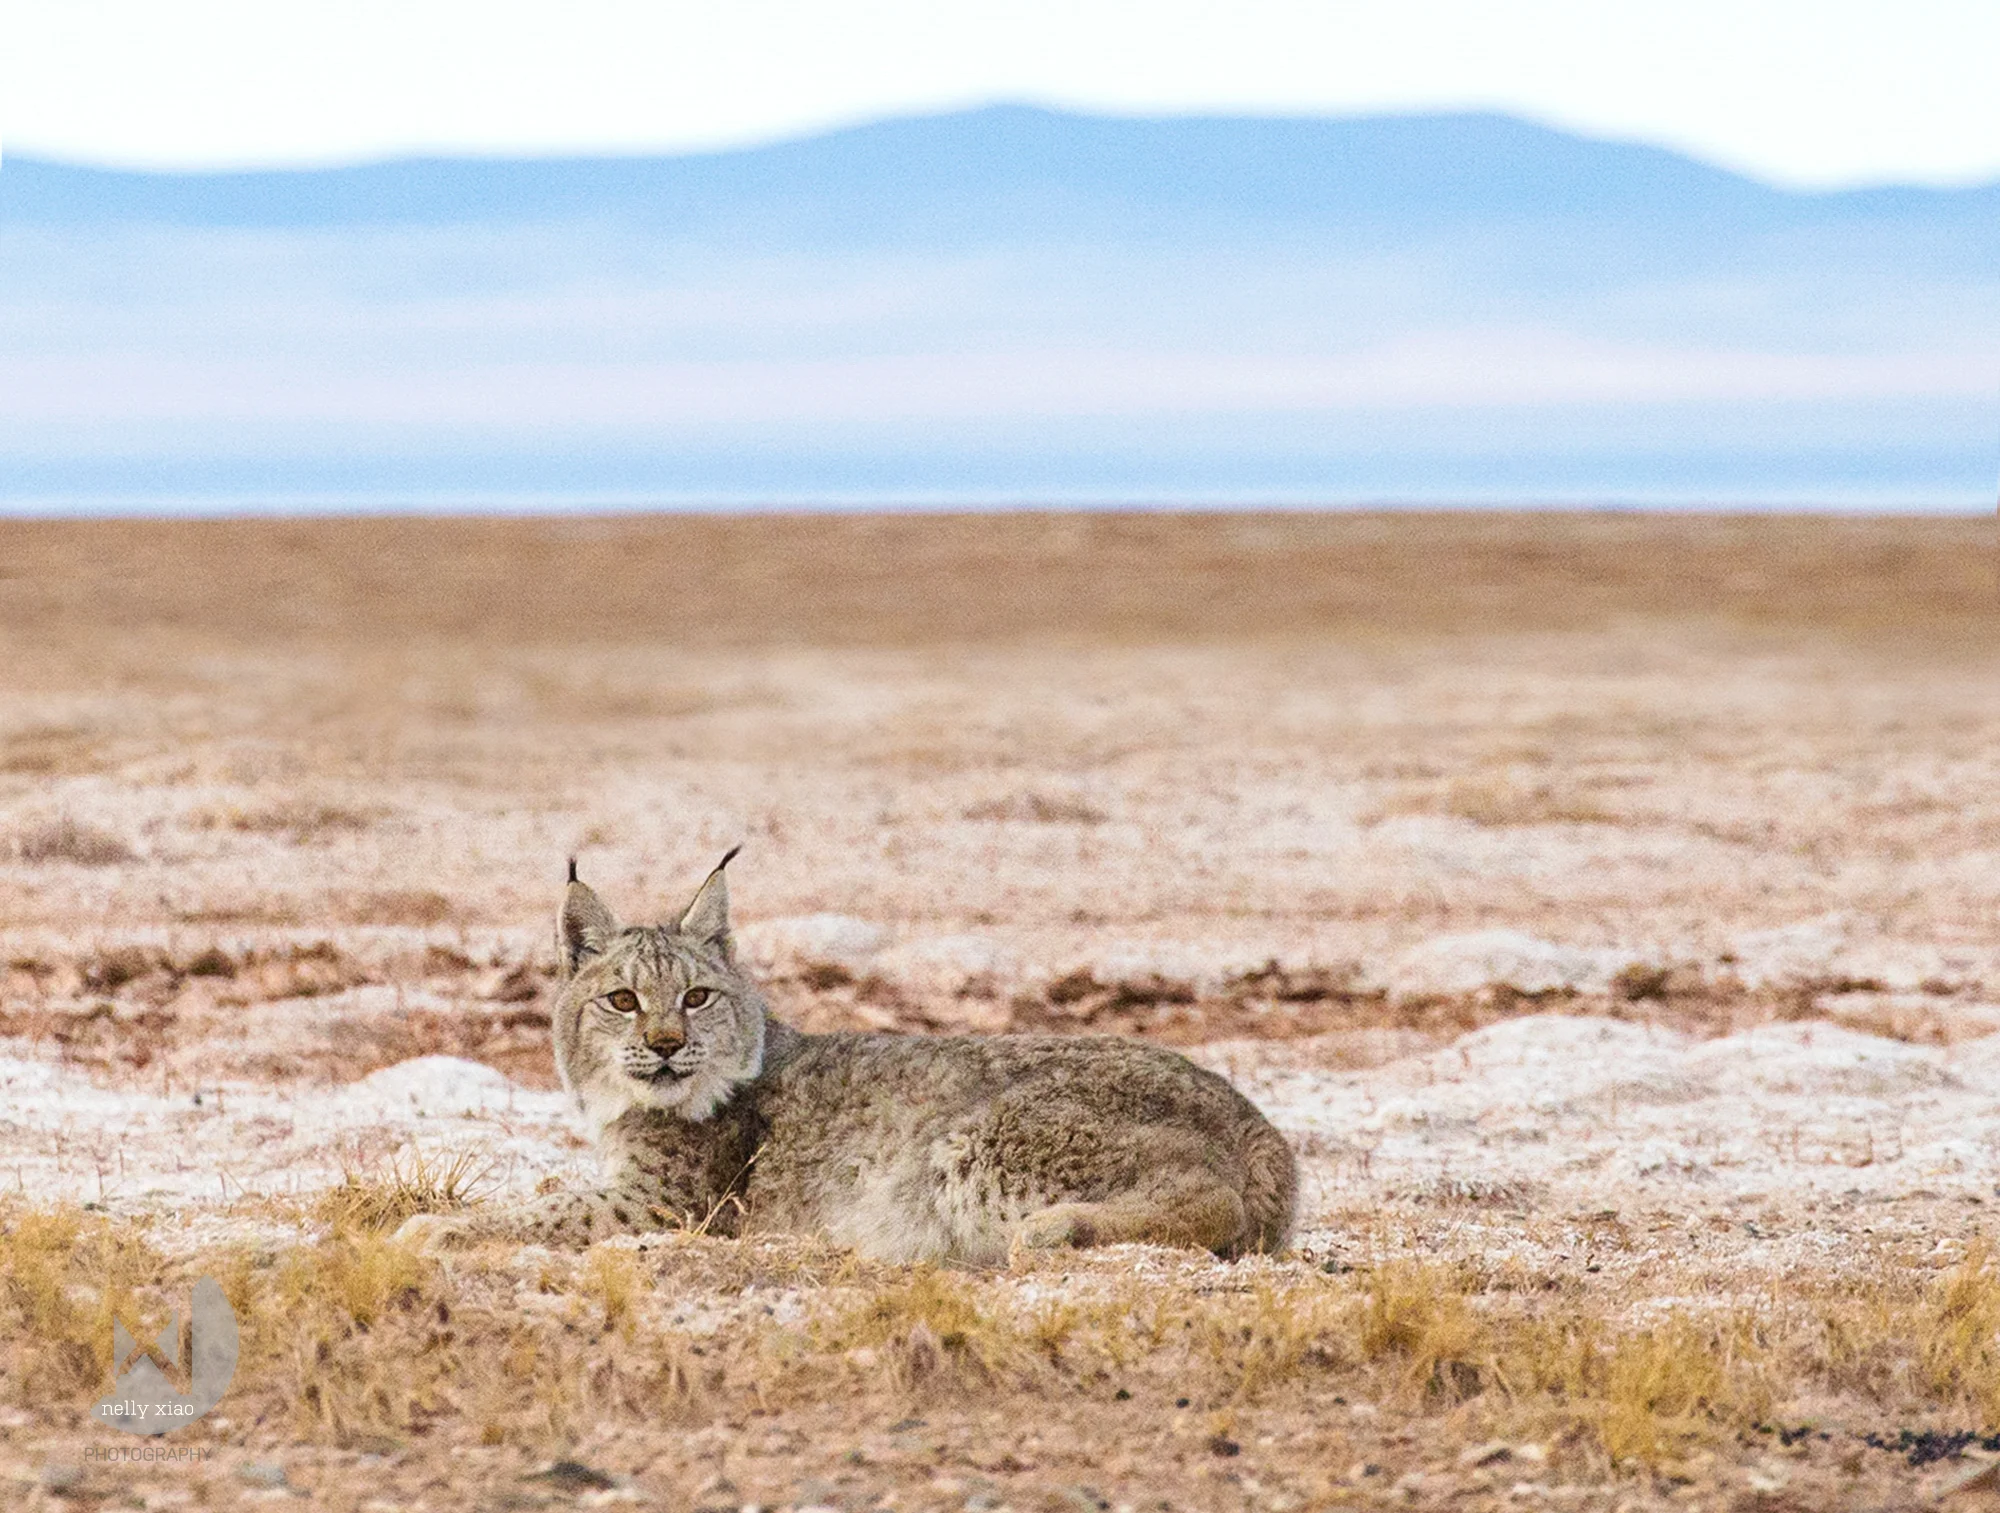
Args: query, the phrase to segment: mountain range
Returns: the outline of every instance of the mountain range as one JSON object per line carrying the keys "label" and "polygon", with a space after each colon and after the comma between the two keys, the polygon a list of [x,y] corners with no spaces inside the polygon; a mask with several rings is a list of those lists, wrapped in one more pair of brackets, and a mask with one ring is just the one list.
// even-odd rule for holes
{"label": "mountain range", "polygon": [[2000,187],[1785,191],[1646,144],[1595,141],[1501,115],[1123,120],[1009,106],[875,124],[738,151],[659,157],[522,160],[420,159],[324,169],[202,174],[141,173],[10,158],[0,165],[0,508],[494,507],[605,503],[1525,502],[1990,507],[2000,460]]}

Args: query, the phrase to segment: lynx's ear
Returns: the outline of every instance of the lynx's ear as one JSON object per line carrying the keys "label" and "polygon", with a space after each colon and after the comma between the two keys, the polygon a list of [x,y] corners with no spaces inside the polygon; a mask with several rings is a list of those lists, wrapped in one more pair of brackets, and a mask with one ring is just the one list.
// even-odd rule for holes
{"label": "lynx's ear", "polygon": [[619,927],[615,918],[594,892],[577,878],[574,858],[569,861],[568,885],[558,917],[557,942],[561,974],[566,978],[573,975],[587,958],[601,952]]}
{"label": "lynx's ear", "polygon": [[676,926],[676,932],[718,946],[727,958],[734,960],[734,949],[728,914],[728,897],[725,870],[729,862],[741,850],[739,846],[730,850],[707,878]]}

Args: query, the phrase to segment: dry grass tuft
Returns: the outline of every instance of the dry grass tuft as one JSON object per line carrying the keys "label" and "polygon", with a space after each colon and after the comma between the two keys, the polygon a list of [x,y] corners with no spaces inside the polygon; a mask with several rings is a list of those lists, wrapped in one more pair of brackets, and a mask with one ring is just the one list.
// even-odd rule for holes
{"label": "dry grass tuft", "polygon": [[422,889],[398,889],[350,894],[334,900],[335,911],[344,923],[358,925],[432,927],[456,921],[461,916],[458,907],[450,898],[434,890]]}
{"label": "dry grass tuft", "polygon": [[1144,1349],[1157,1350],[1181,1333],[1192,1337],[1206,1365],[1220,1374],[1216,1398],[1245,1403],[1278,1390],[1303,1375],[1329,1373],[1357,1365],[1360,1353],[1353,1334],[1354,1300],[1345,1290],[1322,1286],[1284,1287],[1260,1285],[1245,1298],[1213,1301],[1191,1310],[1177,1300],[1135,1298],[1131,1316],[1136,1326],[1136,1342]]}
{"label": "dry grass tuft", "polygon": [[313,1216],[338,1232],[391,1230],[415,1214],[454,1212],[475,1201],[493,1173],[491,1162],[471,1152],[437,1153],[414,1148],[366,1171],[344,1166],[342,1181],[322,1194],[313,1207]]}
{"label": "dry grass tuft", "polygon": [[81,727],[64,725],[41,725],[13,732],[0,739],[0,774],[40,777],[70,776],[99,771],[103,765],[97,750],[97,739],[93,733]]}
{"label": "dry grass tuft", "polygon": [[635,1309],[647,1282],[638,1260],[630,1249],[598,1245],[589,1253],[579,1276],[579,1293],[601,1307],[603,1328],[607,1332],[618,1332],[630,1337],[635,1321]]}
{"label": "dry grass tuft", "polygon": [[1585,792],[1546,781],[1525,782],[1510,778],[1464,778],[1441,789],[1405,795],[1381,805],[1371,817],[1377,821],[1395,815],[1444,815],[1490,829],[1557,824],[1619,825],[1626,822],[1623,817],[1603,806]]}
{"label": "dry grass tuft", "polygon": [[134,1290],[153,1268],[155,1256],[141,1235],[75,1209],[23,1205],[0,1211],[0,1385],[16,1406],[33,1409],[80,1400],[110,1379],[113,1315],[135,1320]]}
{"label": "dry grass tuft", "polygon": [[1765,1417],[1771,1403],[1758,1371],[1762,1354],[1750,1321],[1739,1317],[1711,1323],[1676,1317],[1659,1325],[1614,1337],[1580,1375],[1578,1396],[1586,1403],[1595,1396],[1594,1429],[1612,1461],[1655,1465],[1684,1453],[1688,1446],[1724,1424],[1742,1428]]}
{"label": "dry grass tuft", "polygon": [[228,806],[202,812],[191,819],[195,829],[225,829],[240,833],[279,836],[296,845],[321,841],[335,834],[365,832],[381,817],[381,811],[301,798],[294,798],[256,807]]}
{"label": "dry grass tuft", "polygon": [[1450,1206],[1502,1209],[1527,1209],[1533,1207],[1543,1190],[1540,1184],[1522,1178],[1493,1178],[1445,1173],[1411,1184],[1393,1194],[1404,1201]]}
{"label": "dry grass tuft", "polygon": [[111,832],[66,815],[25,826],[14,834],[10,849],[20,861],[31,864],[66,863],[90,867],[118,865],[136,860],[136,854],[124,840]]}
{"label": "dry grass tuft", "polygon": [[392,1311],[409,1309],[437,1279],[435,1268],[419,1251],[378,1234],[349,1231],[311,1249],[294,1252],[276,1281],[276,1298],[291,1317],[332,1314],[346,1324],[368,1329]]}
{"label": "dry grass tuft", "polygon": [[2000,1264],[1996,1264],[1990,1243],[1982,1237],[1974,1241],[1963,1260],[1933,1284],[1917,1309],[1915,1339],[1925,1389],[1935,1397],[1974,1412],[1985,1426],[2000,1424]]}
{"label": "dry grass tuft", "polygon": [[1461,1279],[1437,1267],[1397,1262],[1371,1271],[1358,1326],[1358,1345],[1363,1359],[1391,1358],[1401,1363],[1402,1387],[1424,1401],[1456,1402],[1471,1396],[1496,1377],[1493,1361],[1499,1347],[1488,1326],[1471,1311]]}
{"label": "dry grass tuft", "polygon": [[856,983],[855,973],[843,964],[825,961],[808,961],[801,964],[797,973],[798,980],[809,992],[824,993],[851,986]]}
{"label": "dry grass tuft", "polygon": [[465,1363],[446,1347],[451,1311],[437,1266],[414,1250],[375,1234],[350,1230],[316,1247],[292,1252],[249,1301],[251,1366],[276,1390],[299,1432],[335,1443],[352,1443],[366,1436],[409,1432],[446,1410],[452,1381]]}
{"label": "dry grass tuft", "polygon": [[[650,1325],[642,1266],[630,1251],[600,1247],[580,1267],[558,1260],[545,1263],[533,1280],[532,1293],[568,1295],[570,1308],[527,1310],[519,1303],[520,1278],[468,1256],[446,1272],[436,1261],[380,1235],[354,1230],[290,1255],[271,1281],[253,1289],[249,1311],[272,1326],[258,1330],[256,1371],[289,1411],[296,1431],[309,1440],[347,1446],[398,1444],[445,1426],[466,1425],[480,1445],[523,1444],[547,1453],[564,1451],[585,1428],[608,1421],[650,1423],[673,1417],[702,1398],[712,1377],[685,1336]],[[603,1328],[584,1332],[577,1325],[595,1310]]]}
{"label": "dry grass tuft", "polygon": [[1077,796],[1028,791],[972,804],[961,811],[964,819],[976,821],[1008,821],[1025,823],[1095,825],[1105,823],[1109,818],[1107,812]]}
{"label": "dry grass tuft", "polygon": [[988,1382],[1025,1362],[1023,1333],[1013,1318],[984,1304],[977,1283],[927,1265],[912,1269],[905,1278],[876,1289],[858,1301],[837,1309],[821,1321],[814,1343],[823,1351],[843,1354],[857,1366],[885,1366],[889,1380],[897,1389]]}

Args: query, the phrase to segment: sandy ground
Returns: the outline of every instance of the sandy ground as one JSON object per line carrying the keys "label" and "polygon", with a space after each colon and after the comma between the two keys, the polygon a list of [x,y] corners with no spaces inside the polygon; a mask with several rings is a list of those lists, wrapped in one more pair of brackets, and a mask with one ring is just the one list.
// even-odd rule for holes
{"label": "sandy ground", "polygon": [[[414,1149],[474,1154],[492,1193],[590,1173],[548,1063],[546,937],[565,856],[629,915],[667,913],[728,845],[742,938],[781,1011],[809,1027],[1104,1030],[1165,1038],[1240,1080],[1298,1145],[1308,1181],[1292,1275],[1334,1275],[1400,1260],[1546,1273],[1626,1322],[1955,1266],[1992,1231],[2000,1168],[2000,600],[1990,523],[1776,518],[1149,516],[693,521],[0,525],[0,1188],[137,1222],[164,1256],[313,1243],[315,1194]],[[1349,1412],[1309,1398],[1269,1406],[1271,1453],[1187,1474],[1163,1447],[1093,1481],[1106,1506],[1735,1501],[1887,1504],[1933,1494],[1967,1463],[1842,1445],[1978,1419],[1963,1406],[1866,1422],[1852,1403],[1805,1402],[1825,1453],[1723,1434],[1696,1472],[1517,1457],[1504,1478],[1412,1408],[1335,1466],[1318,1436]],[[1080,1480],[1042,1475],[1022,1433],[1069,1434],[1088,1463],[1125,1430],[982,1419],[976,1403],[951,1420],[973,1474],[823,1475],[812,1410],[784,1419],[760,1490],[683,1460],[610,1488],[527,1482],[529,1458],[456,1472],[405,1446],[379,1504],[440,1507],[616,1497],[672,1505],[1078,1506]],[[19,1486],[41,1501],[270,1497],[269,1463],[338,1506],[337,1448],[249,1425],[214,1432],[234,1473],[63,1482],[93,1432],[71,1406],[16,1402],[1,1430]],[[699,1289],[658,1301],[663,1327],[716,1329],[738,1294]],[[1187,1263],[1143,1253],[1078,1263],[1081,1287]],[[766,1431],[716,1422],[723,1459]]]}

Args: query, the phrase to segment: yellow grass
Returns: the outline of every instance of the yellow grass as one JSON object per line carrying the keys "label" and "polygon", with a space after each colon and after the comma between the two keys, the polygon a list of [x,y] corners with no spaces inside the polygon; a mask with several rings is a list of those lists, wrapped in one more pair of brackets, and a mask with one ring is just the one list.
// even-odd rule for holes
{"label": "yellow grass", "polygon": [[481,1186],[491,1178],[491,1164],[473,1152],[429,1152],[413,1147],[369,1168],[344,1167],[342,1182],[321,1194],[314,1204],[315,1217],[336,1229],[392,1230],[414,1214],[456,1211],[478,1197]]}
{"label": "yellow grass", "polygon": [[0,1211],[0,1351],[6,1352],[0,1386],[14,1405],[25,1408],[70,1401],[108,1378],[111,1363],[113,1317],[140,1324],[136,1289],[157,1268],[157,1258],[141,1233],[71,1208],[16,1205]]}
{"label": "yellow grass", "polygon": [[1918,1351],[1925,1387],[1939,1399],[1964,1408],[1983,1424],[2000,1423],[2000,1274],[1990,1245],[1982,1236],[1973,1243],[1964,1259],[1929,1287],[1915,1313],[1913,1340]]}
{"label": "yellow grass", "polygon": [[89,867],[108,867],[135,860],[135,853],[123,838],[102,827],[66,815],[26,824],[14,832],[7,847],[20,861],[33,865],[64,863]]}
{"label": "yellow grass", "polygon": [[[243,1324],[243,1354],[228,1399],[235,1421],[279,1426],[298,1443],[367,1450],[454,1443],[558,1457],[585,1435],[719,1424],[833,1401],[882,1419],[960,1411],[1037,1421],[1111,1412],[1122,1399],[1188,1408],[1197,1451],[1222,1458],[1262,1423],[1324,1423],[1331,1403],[1380,1404],[1380,1414],[1343,1431],[1342,1445],[1401,1425],[1449,1465],[1523,1445],[1578,1478],[1689,1474],[1705,1451],[1751,1451],[1806,1400],[1837,1422],[1993,1428],[2000,1413],[2000,1285],[1990,1252],[1976,1245],[1955,1267],[1783,1305],[1650,1310],[1644,1287],[1582,1296],[1516,1292],[1469,1268],[1396,1259],[1333,1276],[1300,1264],[1266,1265],[1238,1286],[1133,1274],[1112,1259],[1066,1263],[1073,1284],[1059,1298],[1045,1295],[1046,1269],[1011,1276],[844,1264],[829,1273],[823,1249],[676,1235],[644,1249],[621,1243],[538,1261],[494,1247],[438,1261],[357,1223],[273,1253],[226,1245],[171,1261],[150,1246],[144,1224],[15,1203],[0,1222],[0,1326],[10,1407],[59,1419],[105,1388],[111,1316],[140,1320],[202,1273],[221,1277]],[[813,1300],[801,1321],[784,1322],[740,1301],[752,1286],[802,1288]],[[667,1321],[670,1309],[699,1298],[719,1324],[697,1335]]]}

